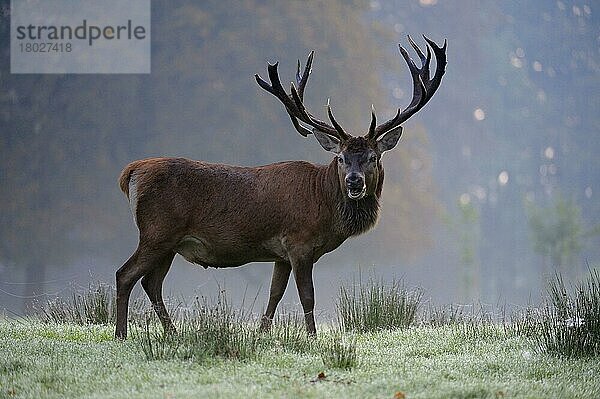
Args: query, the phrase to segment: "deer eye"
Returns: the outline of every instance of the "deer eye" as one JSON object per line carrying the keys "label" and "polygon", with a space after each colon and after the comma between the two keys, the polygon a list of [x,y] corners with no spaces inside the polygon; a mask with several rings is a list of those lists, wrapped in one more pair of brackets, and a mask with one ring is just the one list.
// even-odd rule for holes
{"label": "deer eye", "polygon": [[342,157],[338,156],[337,158],[337,162],[340,164],[342,164],[344,161]]}
{"label": "deer eye", "polygon": [[377,156],[375,155],[371,155],[370,159],[369,157],[369,162],[373,163],[377,161]]}

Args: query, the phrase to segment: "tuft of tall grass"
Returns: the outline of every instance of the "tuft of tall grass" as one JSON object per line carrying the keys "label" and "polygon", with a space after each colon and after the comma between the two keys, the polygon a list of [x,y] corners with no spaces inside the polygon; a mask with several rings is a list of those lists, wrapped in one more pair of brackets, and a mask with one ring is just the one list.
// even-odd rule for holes
{"label": "tuft of tall grass", "polygon": [[357,366],[358,362],[356,337],[352,335],[344,335],[341,331],[339,332],[334,331],[320,339],[318,347],[319,349],[321,358],[325,367],[330,368],[344,369],[348,370]]}
{"label": "tuft of tall grass", "polygon": [[506,336],[506,308],[488,304],[480,303],[474,303],[472,304],[454,304],[439,306],[430,304],[421,316],[421,324],[425,326],[436,327],[451,326],[454,333],[463,340],[473,341],[490,338],[497,338],[502,335]]}
{"label": "tuft of tall grass", "polygon": [[436,306],[430,303],[421,316],[421,323],[424,325],[434,327],[440,327],[448,325],[455,325],[464,322],[468,317],[466,308],[464,305],[452,304],[440,306]]}
{"label": "tuft of tall grass", "polygon": [[571,357],[577,357],[596,356],[600,355],[600,273],[596,270],[590,270],[590,275],[583,281],[574,285],[571,293],[566,287],[561,275],[558,272],[548,284],[548,291],[549,299],[541,310],[541,316],[538,322],[533,321],[530,325],[530,329],[537,332],[534,336],[537,343],[542,350],[549,353]]}
{"label": "tuft of tall grass", "polygon": [[315,349],[314,338],[308,337],[303,316],[296,312],[290,313],[280,313],[275,319],[272,327],[268,334],[263,337],[263,345],[273,345],[284,350],[289,350],[298,353],[307,353]]}
{"label": "tuft of tall grass", "polygon": [[241,360],[253,358],[259,349],[260,335],[246,315],[233,309],[224,294],[220,294],[216,303],[212,304],[205,298],[198,300],[188,312],[183,313],[177,323],[177,333],[164,333],[157,323],[147,321],[140,331],[135,331],[134,336],[146,358],[152,360],[187,359],[200,362],[209,358],[216,357]]}
{"label": "tuft of tall grass", "polygon": [[341,327],[346,331],[364,332],[402,328],[407,328],[415,323],[418,309],[423,295],[422,290],[408,291],[402,282],[394,279],[391,283],[387,284],[382,281],[371,278],[365,285],[359,280],[359,284],[353,284],[351,288],[341,286],[336,305]]}
{"label": "tuft of tall grass", "polygon": [[148,312],[144,322],[141,327],[136,325],[131,332],[131,336],[138,344],[145,356],[147,360],[170,360],[178,357],[179,349],[182,340],[177,334],[165,333],[158,323],[152,320],[152,315]]}
{"label": "tuft of tall grass", "polygon": [[510,337],[521,336],[533,339],[539,334],[542,317],[542,311],[539,307],[528,306],[523,309],[513,312],[508,319],[503,320],[503,328],[506,337]]}
{"label": "tuft of tall grass", "polygon": [[501,338],[506,336],[505,332],[501,325],[490,320],[480,319],[469,319],[454,325],[454,333],[462,339],[462,340],[474,342],[486,339],[494,339]]}
{"label": "tuft of tall grass", "polygon": [[95,285],[90,283],[87,290],[82,292],[73,290],[70,296],[66,298],[59,297],[49,301],[41,305],[38,304],[34,306],[34,310],[39,317],[45,322],[62,323],[72,323],[80,325],[97,324],[105,325],[114,323],[116,315],[116,294],[114,288],[106,284],[100,283]]}

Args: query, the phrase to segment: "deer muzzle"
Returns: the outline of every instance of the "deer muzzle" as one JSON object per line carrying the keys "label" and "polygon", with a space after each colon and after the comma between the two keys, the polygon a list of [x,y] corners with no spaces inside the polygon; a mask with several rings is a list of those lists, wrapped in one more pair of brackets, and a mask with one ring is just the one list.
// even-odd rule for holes
{"label": "deer muzzle", "polygon": [[348,195],[349,198],[355,200],[361,199],[365,196],[367,187],[366,187],[364,175],[360,174],[361,173],[352,172],[345,177],[345,181]]}

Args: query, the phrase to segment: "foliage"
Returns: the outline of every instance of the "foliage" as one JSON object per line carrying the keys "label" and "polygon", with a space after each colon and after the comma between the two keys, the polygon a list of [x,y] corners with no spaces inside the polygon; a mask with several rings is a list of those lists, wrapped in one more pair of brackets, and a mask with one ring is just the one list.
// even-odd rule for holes
{"label": "foliage", "polygon": [[[510,298],[511,302],[526,303],[531,292],[541,283],[534,253],[531,249],[527,212],[521,205],[525,196],[539,203],[554,199],[559,192],[568,193],[579,206],[583,220],[593,225],[600,223],[600,203],[598,199],[600,175],[600,140],[590,140],[598,131],[600,100],[600,54],[597,50],[596,32],[599,14],[593,5],[566,1],[536,3],[484,0],[477,2],[421,2],[379,1],[369,14],[373,21],[394,25],[397,40],[416,32],[427,32],[430,38],[448,37],[448,68],[441,87],[427,107],[427,111],[414,117],[429,133],[439,201],[451,210],[460,194],[469,193],[479,212],[480,239],[475,246],[481,269],[481,300],[492,302],[500,297]],[[439,272],[452,268],[444,245],[438,245]],[[586,247],[584,256],[592,261],[600,257],[600,245]],[[391,87],[405,88],[397,76],[388,76]],[[509,179],[503,186],[497,178],[505,170]],[[388,38],[380,37],[379,45],[384,46]]]}
{"label": "foliage", "polygon": [[458,223],[462,231],[461,230],[460,243],[461,241],[460,250],[460,259],[465,268],[472,268],[476,261],[475,247],[477,243],[475,234],[473,231],[473,227],[477,225],[479,221],[479,214],[473,204],[470,202],[459,202],[459,216]]}
{"label": "foliage", "polygon": [[529,224],[535,251],[543,256],[548,257],[552,263],[552,267],[559,268],[565,266],[569,261],[573,262],[574,257],[580,252],[583,246],[583,231],[580,208],[571,200],[566,200],[559,197],[553,205],[545,208],[536,206],[532,203],[528,203]]}
{"label": "foliage", "polygon": [[[382,198],[381,215],[375,230],[360,238],[365,244],[359,254],[370,262],[377,263],[377,259],[400,259],[414,260],[425,252],[433,250],[432,228],[443,213],[437,188],[438,183],[433,176],[433,160],[430,151],[429,133],[422,124],[414,124],[403,136],[398,146],[388,154],[384,155],[382,162],[385,170],[385,181]],[[352,259],[356,259],[356,253]]]}
{"label": "foliage", "polygon": [[388,285],[382,280],[376,280],[372,278],[366,284],[361,281],[349,288],[343,285],[341,286],[336,305],[341,327],[346,331],[357,331],[362,332],[386,329],[407,328],[415,323],[418,309],[422,296],[422,290],[408,291],[402,281],[393,280]]}
{"label": "foliage", "polygon": [[478,297],[480,292],[479,282],[480,278],[479,252],[480,236],[480,215],[478,210],[468,193],[463,193],[460,198],[457,205],[458,213],[455,217],[447,214],[443,217],[446,224],[450,229],[452,235],[456,237],[459,252],[460,276],[460,290],[463,301],[468,301]]}

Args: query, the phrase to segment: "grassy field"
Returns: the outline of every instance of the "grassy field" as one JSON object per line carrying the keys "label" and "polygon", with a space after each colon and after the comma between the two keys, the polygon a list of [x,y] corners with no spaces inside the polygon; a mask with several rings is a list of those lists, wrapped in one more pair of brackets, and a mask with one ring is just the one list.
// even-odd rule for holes
{"label": "grassy field", "polygon": [[[4,320],[0,321],[0,398],[200,398],[514,398],[600,398],[600,362],[597,357],[570,359],[543,354],[526,337],[504,333],[501,326],[481,326],[475,335],[459,325],[436,327],[412,327],[408,329],[355,334],[358,364],[349,371],[325,367],[318,350],[294,351],[281,346],[273,340],[253,357],[242,361],[213,357],[199,362],[191,360],[148,360],[140,348],[140,335],[121,343],[112,339],[113,327],[105,326],[43,323],[35,319]],[[322,337],[333,333],[324,331]]]}

